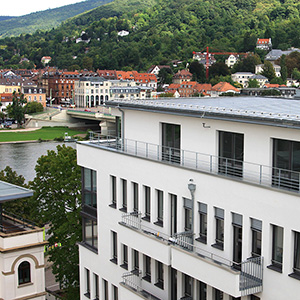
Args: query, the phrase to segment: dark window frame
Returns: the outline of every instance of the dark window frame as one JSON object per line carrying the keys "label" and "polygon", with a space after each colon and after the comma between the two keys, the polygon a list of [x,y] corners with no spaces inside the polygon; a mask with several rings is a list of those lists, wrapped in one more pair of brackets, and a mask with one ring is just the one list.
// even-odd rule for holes
{"label": "dark window frame", "polygon": [[18,284],[21,285],[32,282],[31,281],[31,265],[28,261],[24,261],[19,265],[18,270]]}
{"label": "dark window frame", "polygon": [[[82,203],[83,209],[85,206],[92,207],[93,209],[97,209],[97,172],[94,170],[82,167]],[[90,187],[87,186],[86,178],[90,178]],[[85,177],[88,176],[90,177]],[[87,200],[90,199],[89,201]]]}
{"label": "dark window frame", "polygon": [[144,184],[144,196],[145,212],[145,217],[144,215],[143,220],[150,222],[151,214],[151,188],[149,186],[145,186]]}
{"label": "dark window frame", "polygon": [[110,206],[114,208],[116,208],[117,204],[117,180],[116,176],[112,175],[110,175],[111,187],[111,202]]}
{"label": "dark window frame", "polygon": [[156,281],[155,286],[159,287],[160,289],[164,289],[164,274],[163,263],[162,263],[158,261],[156,261]]}
{"label": "dark window frame", "polygon": [[[83,217],[82,219],[83,241],[85,244],[94,249],[98,250],[98,234],[97,221],[98,220],[94,219]],[[92,243],[87,242],[86,229],[86,222],[91,222],[91,226],[92,234],[91,239]],[[95,227],[97,232],[95,234]]]}

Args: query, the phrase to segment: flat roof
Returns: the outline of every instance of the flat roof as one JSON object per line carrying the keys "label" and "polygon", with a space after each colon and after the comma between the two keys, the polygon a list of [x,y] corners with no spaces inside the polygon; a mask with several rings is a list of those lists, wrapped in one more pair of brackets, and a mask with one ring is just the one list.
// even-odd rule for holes
{"label": "flat roof", "polygon": [[266,122],[270,125],[276,125],[281,124],[290,125],[293,127],[300,127],[300,100],[296,100],[289,98],[282,98],[243,96],[238,96],[234,97],[220,97],[210,98],[206,97],[196,98],[164,98],[152,99],[136,100],[116,99],[107,101],[106,105],[113,107],[118,107],[126,109],[145,110],[156,112],[177,114],[205,118],[218,118],[243,121],[250,120],[254,123]]}
{"label": "flat roof", "polygon": [[12,184],[2,181],[0,181],[0,203],[3,202],[9,201],[22,198],[33,196],[33,191],[26,188],[22,187]]}

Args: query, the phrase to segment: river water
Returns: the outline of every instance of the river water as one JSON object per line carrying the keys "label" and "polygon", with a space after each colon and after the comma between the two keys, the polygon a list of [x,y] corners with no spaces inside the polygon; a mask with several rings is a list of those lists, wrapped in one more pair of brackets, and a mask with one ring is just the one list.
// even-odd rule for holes
{"label": "river water", "polygon": [[[0,144],[0,170],[3,170],[6,166],[10,166],[19,175],[24,175],[26,182],[33,180],[35,176],[35,171],[34,169],[38,158],[42,155],[46,155],[48,150],[56,150],[57,145],[61,145],[64,143],[56,142],[44,142],[40,143],[33,143],[11,144]],[[67,143],[66,146],[70,146],[76,149],[76,143]]]}

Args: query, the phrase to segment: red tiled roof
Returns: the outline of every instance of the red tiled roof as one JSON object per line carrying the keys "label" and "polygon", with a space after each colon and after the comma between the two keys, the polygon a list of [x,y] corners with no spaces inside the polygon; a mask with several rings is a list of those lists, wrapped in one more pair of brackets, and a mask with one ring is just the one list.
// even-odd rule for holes
{"label": "red tiled roof", "polygon": [[270,41],[270,39],[258,39],[257,42],[257,44],[268,44]]}
{"label": "red tiled roof", "polygon": [[265,87],[268,88],[275,88],[282,87],[286,87],[286,85],[272,84],[265,84]]}
{"label": "red tiled roof", "polygon": [[219,82],[219,83],[213,86],[212,89],[213,91],[222,92],[227,92],[228,90],[232,90],[236,92],[238,92],[240,91],[229,83],[227,82]]}

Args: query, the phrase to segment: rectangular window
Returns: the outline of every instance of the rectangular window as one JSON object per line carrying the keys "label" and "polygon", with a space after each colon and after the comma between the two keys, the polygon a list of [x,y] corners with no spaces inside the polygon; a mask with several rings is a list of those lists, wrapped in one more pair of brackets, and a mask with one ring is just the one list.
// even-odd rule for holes
{"label": "rectangular window", "polygon": [[139,210],[139,190],[138,192],[139,187],[137,183],[133,182],[132,184],[133,194],[133,210],[134,212],[138,212]]}
{"label": "rectangular window", "polygon": [[157,261],[156,262],[156,281],[155,285],[158,287],[162,289],[164,288],[164,279],[163,264],[161,262]]}
{"label": "rectangular window", "polygon": [[149,256],[145,255],[144,256],[144,275],[143,279],[149,282],[151,282],[151,258]]}
{"label": "rectangular window", "polygon": [[262,235],[262,221],[255,219],[251,219],[251,223],[252,239],[252,251],[251,253],[253,257],[256,257],[261,256]]}
{"label": "rectangular window", "polygon": [[97,221],[95,220],[90,219],[86,218],[83,218],[83,242],[88,245],[95,249],[98,249],[98,238],[97,225]]}
{"label": "rectangular window", "polygon": [[156,190],[157,202],[157,222],[155,222],[156,225],[163,226],[163,191],[159,190]]}
{"label": "rectangular window", "polygon": [[192,277],[188,276],[189,275],[184,274],[184,296],[186,297],[190,297],[191,300],[192,298],[192,291],[193,287],[192,284],[193,280]]}
{"label": "rectangular window", "polygon": [[103,282],[103,296],[104,300],[108,300],[108,284],[107,280],[103,279],[102,278]]}
{"label": "rectangular window", "polygon": [[180,163],[180,143],[181,136],[180,138],[181,132],[180,125],[170,124],[166,123],[162,123],[162,160],[171,162],[176,163]]}
{"label": "rectangular window", "polygon": [[90,298],[90,272],[89,270],[85,268],[85,281],[86,289],[85,289],[86,291],[84,295],[89,298]]}
{"label": "rectangular window", "polygon": [[223,300],[223,292],[219,290],[214,288],[214,300]]}
{"label": "rectangular window", "polygon": [[144,192],[145,208],[145,217],[143,219],[150,222],[150,214],[151,216],[150,209],[151,193],[150,187],[148,186],[144,186]]}
{"label": "rectangular window", "polygon": [[294,259],[293,268],[293,272],[299,276],[300,276],[300,232],[294,232]]}
{"label": "rectangular window", "polygon": [[204,283],[200,281],[199,283],[198,281],[198,286],[199,292],[198,290],[199,295],[198,300],[207,300],[207,285]]}
{"label": "rectangular window", "polygon": [[128,268],[128,249],[127,245],[122,244],[122,263],[121,267],[127,270]]}
{"label": "rectangular window", "polygon": [[244,136],[243,134],[228,132],[220,131],[219,134],[219,173],[226,174],[231,176],[242,177],[243,175],[243,170],[244,148]]}
{"label": "rectangular window", "polygon": [[219,249],[222,250],[223,250],[224,244],[224,210],[220,208],[216,208],[215,206],[215,212],[216,230],[216,237],[214,246]]}
{"label": "rectangular window", "polygon": [[94,300],[99,300],[99,278],[97,274],[94,274]]}
{"label": "rectangular window", "polygon": [[273,185],[278,186],[289,189],[299,190],[299,182],[300,162],[299,158],[300,146],[300,142],[291,141],[287,140],[275,139],[273,141]]}
{"label": "rectangular window", "polygon": [[177,195],[171,194],[170,195],[170,217],[171,215],[170,222],[170,231],[171,235],[175,235],[173,234],[177,233]]}
{"label": "rectangular window", "polygon": [[117,192],[116,181],[116,177],[114,176],[110,176],[111,182],[111,207],[116,208],[117,198]]}
{"label": "rectangular window", "polygon": [[232,217],[233,235],[233,255],[234,267],[240,269],[241,265],[240,264],[242,260],[242,231],[243,219],[242,215],[234,213],[232,213]]}
{"label": "rectangular window", "polygon": [[82,191],[83,191],[82,195],[83,202],[83,206],[87,206],[95,208],[97,208],[97,188],[96,171],[90,169],[84,168],[82,168]]}
{"label": "rectangular window", "polygon": [[118,288],[116,286],[112,285],[113,299],[114,300],[118,300]]}
{"label": "rectangular window", "polygon": [[127,212],[127,180],[123,179],[121,179],[122,196],[122,206],[121,210],[125,212]]}
{"label": "rectangular window", "polygon": [[199,224],[200,228],[199,231],[199,237],[198,241],[199,241],[205,244],[207,243],[207,204],[202,203],[198,203],[199,217]]}
{"label": "rectangular window", "polygon": [[184,198],[184,230],[187,231],[191,231],[192,227],[192,201],[190,199]]}
{"label": "rectangular window", "polygon": [[113,231],[111,232],[112,242],[112,257],[111,261],[116,264],[117,264],[117,260],[118,256],[117,251],[117,233]]}
{"label": "rectangular window", "polygon": [[138,273],[139,269],[139,252],[137,250],[133,250],[133,271],[137,271]]}
{"label": "rectangular window", "polygon": [[283,253],[283,228],[275,225],[272,225],[273,232],[272,249],[272,266],[271,268],[281,272],[282,271]]}

